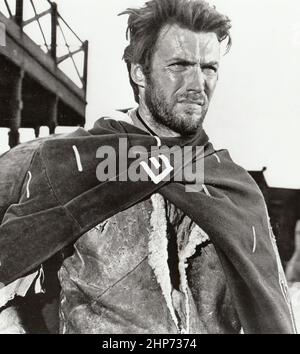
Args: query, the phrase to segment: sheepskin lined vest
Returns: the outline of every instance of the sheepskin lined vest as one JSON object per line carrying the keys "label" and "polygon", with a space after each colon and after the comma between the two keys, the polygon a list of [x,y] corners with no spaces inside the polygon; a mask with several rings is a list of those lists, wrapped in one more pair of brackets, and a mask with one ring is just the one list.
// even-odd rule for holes
{"label": "sheepskin lined vest", "polygon": [[78,240],[74,246],[73,254],[65,260],[59,274],[62,289],[61,293],[60,312],[61,333],[122,334],[163,333],[167,334],[186,333],[238,333],[240,329],[239,321],[232,302],[222,269],[214,248],[206,234],[192,221],[173,205],[165,200],[158,194],[112,217],[90,231]]}

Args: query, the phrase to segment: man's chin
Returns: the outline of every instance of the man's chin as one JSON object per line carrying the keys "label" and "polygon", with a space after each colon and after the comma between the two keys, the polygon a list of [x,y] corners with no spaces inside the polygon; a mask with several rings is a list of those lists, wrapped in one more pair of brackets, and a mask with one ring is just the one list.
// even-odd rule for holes
{"label": "man's chin", "polygon": [[173,130],[182,135],[183,136],[192,135],[196,134],[199,129],[201,129],[202,125],[201,121],[200,121],[196,124],[187,124],[187,122],[185,121],[173,128]]}
{"label": "man's chin", "polygon": [[197,114],[185,114],[181,116],[179,127],[180,127],[180,133],[183,135],[188,135],[195,134],[202,126],[205,117],[201,115]]}

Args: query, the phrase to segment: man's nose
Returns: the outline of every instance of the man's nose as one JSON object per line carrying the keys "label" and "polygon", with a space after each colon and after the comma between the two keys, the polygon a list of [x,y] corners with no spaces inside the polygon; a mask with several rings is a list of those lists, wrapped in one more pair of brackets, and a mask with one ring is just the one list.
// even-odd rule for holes
{"label": "man's nose", "polygon": [[193,67],[193,70],[191,70],[187,79],[187,89],[188,91],[192,91],[203,92],[205,87],[205,78],[201,68],[198,64],[197,66]]}

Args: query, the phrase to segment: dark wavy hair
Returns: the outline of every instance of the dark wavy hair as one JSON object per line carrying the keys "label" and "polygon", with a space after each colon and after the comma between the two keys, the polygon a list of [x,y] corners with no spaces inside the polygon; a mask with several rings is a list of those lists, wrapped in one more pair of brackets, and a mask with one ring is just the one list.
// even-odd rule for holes
{"label": "dark wavy hair", "polygon": [[166,24],[176,24],[183,28],[198,32],[215,32],[220,43],[227,39],[227,52],[231,46],[231,39],[230,32],[231,24],[229,18],[221,14],[212,6],[205,1],[201,0],[149,0],[142,8],[130,8],[118,15],[129,15],[126,36],[130,43],[125,49],[123,58],[127,65],[130,79],[130,83],[133,89],[136,102],[139,102],[139,94],[138,87],[133,81],[130,74],[131,64],[140,64],[146,77],[150,75],[152,58],[155,50],[155,46],[161,30]]}

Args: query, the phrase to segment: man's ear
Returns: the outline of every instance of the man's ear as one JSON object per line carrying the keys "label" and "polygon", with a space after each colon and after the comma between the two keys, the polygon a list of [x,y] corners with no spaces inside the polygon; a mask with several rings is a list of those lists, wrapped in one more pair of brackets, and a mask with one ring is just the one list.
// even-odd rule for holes
{"label": "man's ear", "polygon": [[143,72],[142,67],[140,64],[131,64],[131,77],[134,83],[141,87],[145,88],[146,83],[145,76]]}

